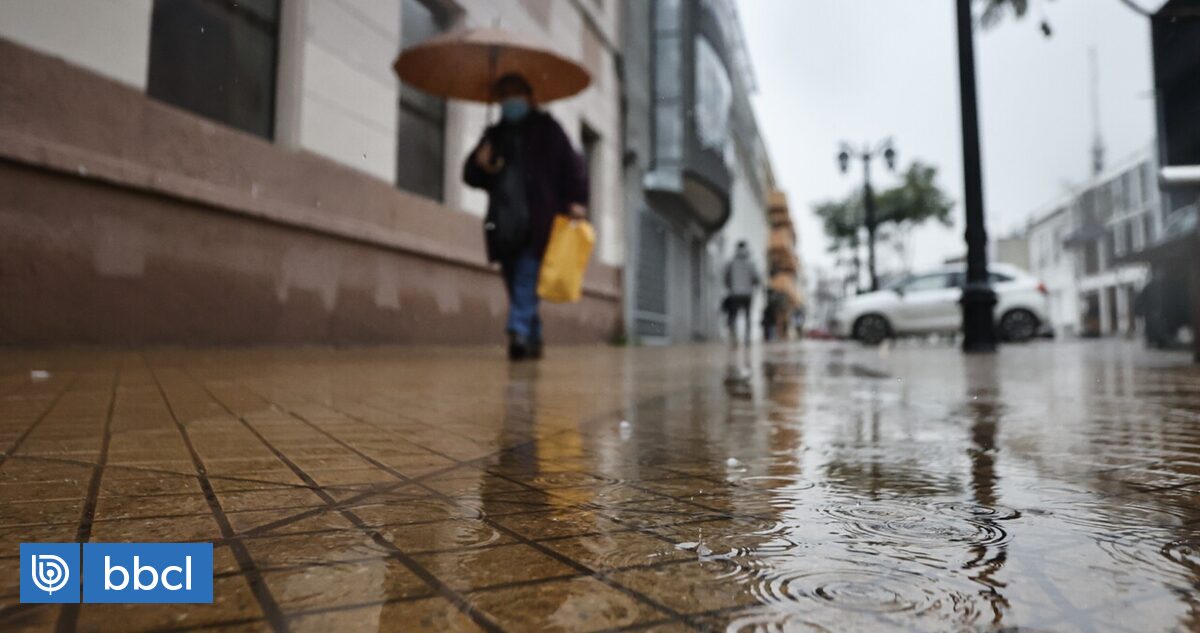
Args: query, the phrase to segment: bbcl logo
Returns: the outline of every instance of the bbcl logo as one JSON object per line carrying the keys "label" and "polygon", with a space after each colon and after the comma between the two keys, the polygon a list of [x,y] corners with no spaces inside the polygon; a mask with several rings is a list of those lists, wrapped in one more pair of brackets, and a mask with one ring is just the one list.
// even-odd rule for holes
{"label": "bbcl logo", "polygon": [[20,602],[25,603],[50,603],[79,602],[80,591],[79,587],[80,551],[79,545],[74,543],[35,543],[20,545]]}
{"label": "bbcl logo", "polygon": [[213,549],[210,543],[90,543],[80,544],[43,543],[21,545],[21,603],[78,603],[96,603],[211,603],[213,599]]}
{"label": "bbcl logo", "polygon": [[50,595],[64,587],[71,577],[70,569],[66,562],[58,556],[51,554],[31,554],[32,576],[33,581],[38,588]]}

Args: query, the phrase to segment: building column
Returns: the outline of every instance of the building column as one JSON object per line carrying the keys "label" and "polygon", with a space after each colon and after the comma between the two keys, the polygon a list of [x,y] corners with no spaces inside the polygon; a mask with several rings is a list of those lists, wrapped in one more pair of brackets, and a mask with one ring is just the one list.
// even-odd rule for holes
{"label": "building column", "polygon": [[1133,317],[1128,299],[1128,284],[1117,284],[1115,288],[1116,302],[1118,319],[1115,325],[1117,329],[1117,333],[1121,335],[1127,335],[1133,332]]}
{"label": "building column", "polygon": [[292,0],[281,3],[278,36],[274,138],[277,144],[291,150],[299,149],[301,145],[301,109],[303,97],[304,56],[308,7],[308,0]]}

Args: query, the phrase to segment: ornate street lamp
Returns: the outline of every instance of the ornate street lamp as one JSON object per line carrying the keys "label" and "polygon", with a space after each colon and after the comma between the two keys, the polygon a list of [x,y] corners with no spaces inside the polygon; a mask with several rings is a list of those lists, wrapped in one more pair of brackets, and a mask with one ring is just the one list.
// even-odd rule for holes
{"label": "ornate street lamp", "polygon": [[841,143],[838,159],[840,169],[843,174],[847,173],[852,158],[859,158],[863,161],[865,223],[867,231],[868,259],[868,268],[870,279],[870,287],[872,291],[878,290],[878,280],[876,268],[875,243],[877,221],[874,196],[870,180],[870,163],[875,156],[882,155],[889,170],[894,172],[897,155],[891,139],[886,139],[874,148],[865,143],[863,149],[857,152],[848,142]]}

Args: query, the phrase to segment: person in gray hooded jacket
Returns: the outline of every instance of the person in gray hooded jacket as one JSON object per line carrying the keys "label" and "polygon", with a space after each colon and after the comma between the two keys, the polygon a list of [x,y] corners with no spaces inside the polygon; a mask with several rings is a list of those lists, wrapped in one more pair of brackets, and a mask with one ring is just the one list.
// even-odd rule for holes
{"label": "person in gray hooded jacket", "polygon": [[762,282],[751,258],[749,247],[743,239],[737,244],[734,258],[730,262],[725,271],[725,282],[727,293],[723,306],[726,313],[731,339],[735,345],[738,341],[737,323],[739,314],[744,315],[745,323],[745,340],[747,344],[751,341],[752,320],[750,314],[752,298]]}

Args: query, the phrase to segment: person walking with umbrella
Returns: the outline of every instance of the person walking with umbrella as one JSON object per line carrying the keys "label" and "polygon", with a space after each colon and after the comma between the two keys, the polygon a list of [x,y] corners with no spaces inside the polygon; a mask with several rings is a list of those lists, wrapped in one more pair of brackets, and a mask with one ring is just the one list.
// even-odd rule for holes
{"label": "person walking with umbrella", "polygon": [[487,128],[463,166],[463,179],[468,185],[488,191],[489,203],[484,225],[488,260],[499,264],[510,302],[506,328],[509,338],[508,354],[512,360],[542,357],[542,333],[537,288],[542,259],[556,215],[566,215],[576,219],[586,219],[589,188],[586,166],[560,124],[538,105],[581,92],[591,80],[581,65],[511,32],[493,28],[467,28],[439,36],[404,51],[394,66],[402,80],[433,95],[500,104],[500,120]]}
{"label": "person walking with umbrella", "polygon": [[559,123],[548,113],[535,106],[533,89],[519,74],[507,74],[496,82],[495,90],[501,111],[500,121],[489,127],[464,164],[463,178],[468,185],[488,191],[490,199],[486,229],[489,260],[500,264],[509,299],[509,310],[506,328],[509,338],[509,355],[511,359],[540,358],[542,351],[542,335],[537,288],[542,259],[555,215],[566,214],[575,219],[585,219],[589,185],[585,166]]}

